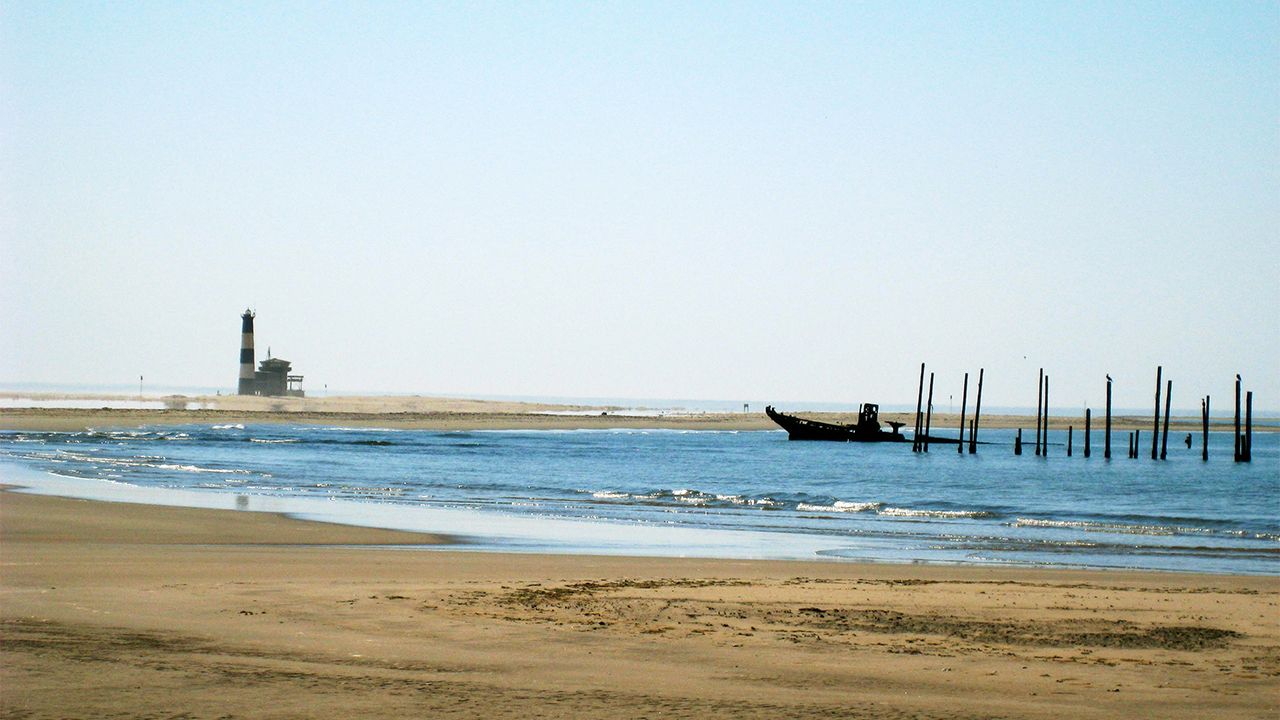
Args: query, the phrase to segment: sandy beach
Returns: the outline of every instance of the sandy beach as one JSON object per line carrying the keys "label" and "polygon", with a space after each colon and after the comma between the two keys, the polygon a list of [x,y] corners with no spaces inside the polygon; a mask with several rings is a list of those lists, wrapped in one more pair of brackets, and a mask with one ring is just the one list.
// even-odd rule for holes
{"label": "sandy beach", "polygon": [[413,548],[448,538],[304,522],[268,514],[105,503],[0,493],[0,715],[17,718],[114,717],[537,717],[1236,718],[1273,717],[1280,697],[1280,578],[846,563],[760,562],[519,555]]}
{"label": "sandy beach", "polygon": [[[0,427],[8,429],[70,431],[93,428],[196,423],[284,423],[445,430],[656,428],[692,430],[777,430],[777,426],[758,407],[749,412],[692,412],[633,409],[610,406],[565,405],[414,396],[340,396],[320,398],[283,398],[248,396],[147,397],[89,394],[36,394],[0,393],[0,398],[15,401],[30,398],[45,402],[71,401],[81,403],[102,402],[104,406],[123,401],[145,401],[169,406],[164,408],[72,407],[0,407]],[[1034,415],[982,414],[980,429],[1022,429],[1033,434],[1036,422]],[[780,408],[823,422],[856,424],[857,413],[813,412],[797,408]],[[960,414],[936,412],[931,419],[934,435],[955,437]],[[1113,432],[1138,429],[1149,433],[1153,422],[1150,416],[1113,416]],[[1200,418],[1171,417],[1170,434],[1200,432]],[[1071,425],[1082,435],[1084,418],[1053,416],[1049,428],[1064,431]],[[880,415],[882,425],[892,421],[905,423],[908,435],[914,423],[914,413],[886,412]],[[1280,423],[1255,417],[1254,432],[1280,431]],[[1230,419],[1212,418],[1211,431],[1230,431]],[[1093,430],[1100,435],[1104,420],[1099,412],[1093,419]]]}
{"label": "sandy beach", "polygon": [[114,2],[0,1],[0,720],[861,720],[1280,720],[1280,322],[1280,131],[1280,0],[1220,2]]}

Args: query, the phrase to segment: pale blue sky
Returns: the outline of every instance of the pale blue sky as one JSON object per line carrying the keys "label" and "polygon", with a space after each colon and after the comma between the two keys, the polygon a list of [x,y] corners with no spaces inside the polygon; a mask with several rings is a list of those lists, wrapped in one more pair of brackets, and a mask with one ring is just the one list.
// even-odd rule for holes
{"label": "pale blue sky", "polygon": [[240,310],[258,309],[259,348],[293,360],[311,388],[446,393],[913,402],[919,361],[938,371],[940,395],[958,394],[962,371],[987,367],[986,404],[1033,405],[1037,367],[1049,368],[1056,405],[1100,407],[1104,372],[1116,378],[1119,405],[1146,406],[1159,362],[1175,383],[1175,403],[1190,407],[1206,392],[1225,404],[1234,373],[1242,371],[1264,407],[1280,407],[1280,3],[784,3],[504,4],[0,3],[0,382],[127,383],[142,373],[155,384],[234,386]]}

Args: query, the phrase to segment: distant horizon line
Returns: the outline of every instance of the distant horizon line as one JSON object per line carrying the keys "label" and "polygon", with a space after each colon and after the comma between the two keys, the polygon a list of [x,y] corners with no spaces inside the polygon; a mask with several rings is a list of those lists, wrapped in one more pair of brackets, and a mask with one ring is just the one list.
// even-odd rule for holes
{"label": "distant horizon line", "polygon": [[[857,412],[861,403],[849,401],[775,400],[731,400],[704,398],[677,398],[609,396],[537,395],[452,392],[346,390],[309,391],[308,398],[359,397],[420,397],[591,406],[595,407],[616,406],[629,408],[665,409],[732,413],[742,411],[742,405],[749,405],[753,411],[761,411],[768,403],[790,411],[839,412]],[[163,393],[211,396],[237,396],[236,387],[230,386],[163,385],[143,386],[141,395],[132,384],[91,384],[0,381],[0,392],[14,394],[25,392],[96,394],[162,399]],[[990,406],[982,408],[986,414],[1035,415],[1038,409],[1028,406]],[[1112,416],[1139,416],[1152,414],[1153,408],[1113,407]],[[880,403],[882,412],[915,412],[915,403]],[[1084,412],[1084,407],[1064,406],[1050,406],[1049,415],[1064,416]],[[1200,416],[1200,407],[1171,407],[1170,414],[1177,417]],[[1254,406],[1254,418],[1280,418],[1280,410]],[[1228,401],[1225,413],[1218,404],[1211,411],[1211,418],[1234,417],[1234,403]],[[1092,408],[1095,422],[1104,416],[1101,408]],[[934,413],[945,411],[935,401]],[[970,402],[967,410],[971,414],[974,405]],[[954,407],[949,407],[945,412],[955,413]]]}

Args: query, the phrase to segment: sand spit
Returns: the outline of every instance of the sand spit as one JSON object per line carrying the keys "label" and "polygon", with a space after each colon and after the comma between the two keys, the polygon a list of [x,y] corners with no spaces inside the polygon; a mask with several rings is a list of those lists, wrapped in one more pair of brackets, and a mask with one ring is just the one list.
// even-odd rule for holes
{"label": "sand spit", "polygon": [[1280,578],[990,568],[515,555],[360,547],[347,544],[432,542],[437,538],[295,521],[267,514],[136,506],[4,493],[0,498],[0,715],[7,717],[379,717],[1016,718],[1259,718],[1273,713],[1280,694]]}
{"label": "sand spit", "polygon": [[[719,413],[606,406],[564,405],[410,396],[287,398],[224,396],[175,396],[142,398],[138,396],[0,393],[0,399],[36,399],[42,401],[102,402],[104,407],[0,407],[0,429],[31,430],[60,430],[164,424],[286,423],[452,430],[657,428],[693,430],[778,430],[761,411]],[[1035,416],[983,415],[981,429],[1023,428],[1029,433],[1034,432]],[[936,436],[955,436],[959,422],[958,413],[934,413],[931,425]],[[1150,416],[1115,416],[1112,431],[1151,430]],[[809,418],[836,423],[857,423],[856,413],[807,412],[799,408],[790,410]],[[1169,433],[1199,432],[1200,418],[1172,418]],[[1083,434],[1083,418],[1052,417],[1049,428],[1064,431],[1070,425]],[[882,413],[882,422],[895,421],[914,425],[913,413]],[[164,408],[109,407],[115,401],[164,403]],[[1255,432],[1280,431],[1280,422],[1255,419]],[[1230,431],[1231,421],[1215,418],[1211,430]],[[1094,417],[1094,431],[1100,436],[1103,421],[1100,415]]]}

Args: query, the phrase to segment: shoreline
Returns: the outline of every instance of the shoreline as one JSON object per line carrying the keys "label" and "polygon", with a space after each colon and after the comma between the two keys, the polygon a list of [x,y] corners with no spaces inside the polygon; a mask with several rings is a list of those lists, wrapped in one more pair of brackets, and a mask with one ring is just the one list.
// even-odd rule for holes
{"label": "shoreline", "polygon": [[390,717],[428,713],[478,717],[665,715],[709,717],[879,717],[901,714],[931,718],[986,716],[1116,718],[1133,716],[1246,718],[1270,713],[1280,678],[1280,578],[1123,571],[536,555],[356,547],[347,542],[368,531],[254,513],[133,506],[6,492],[0,493],[0,541],[4,546],[0,601],[0,714],[40,717],[164,713],[259,715],[265,706],[285,715]]}
{"label": "shoreline", "polygon": [[883,546],[856,555],[844,554],[840,536],[804,533],[781,533],[735,528],[657,526],[616,521],[515,515],[468,508],[438,508],[399,503],[142,486],[99,479],[72,477],[0,460],[0,494],[15,494],[188,511],[208,511],[235,515],[258,514],[326,526],[433,538],[429,542],[369,543],[423,545],[487,554],[628,558],[654,560],[683,558],[719,562],[769,562],[1006,569],[1101,573],[1148,572],[1193,576],[1252,577],[1280,577],[1274,569],[1234,572],[1220,568],[1203,569],[1079,562],[1007,562],[929,557]]}
{"label": "shoreline", "polygon": [[[918,561],[904,562],[836,559],[755,559],[614,555],[583,553],[472,551],[449,534],[366,526],[301,517],[289,512],[198,507],[44,494],[20,484],[0,481],[0,501],[18,500],[27,516],[22,519],[23,532],[5,539],[15,542],[78,543],[90,534],[97,543],[148,546],[182,545],[213,548],[237,546],[270,549],[335,549],[375,552],[404,549],[457,554],[459,558],[486,555],[504,556],[507,563],[525,558],[570,562],[576,557],[602,563],[641,563],[711,565],[766,565],[775,570],[790,567],[812,573],[841,567],[864,574],[921,575],[962,573],[1006,575],[1020,579],[1061,575],[1063,581],[1146,578],[1151,581],[1213,581],[1274,584],[1280,593],[1280,575],[1123,568],[1091,568]],[[0,502],[0,532],[10,533],[4,522],[7,502]]]}

